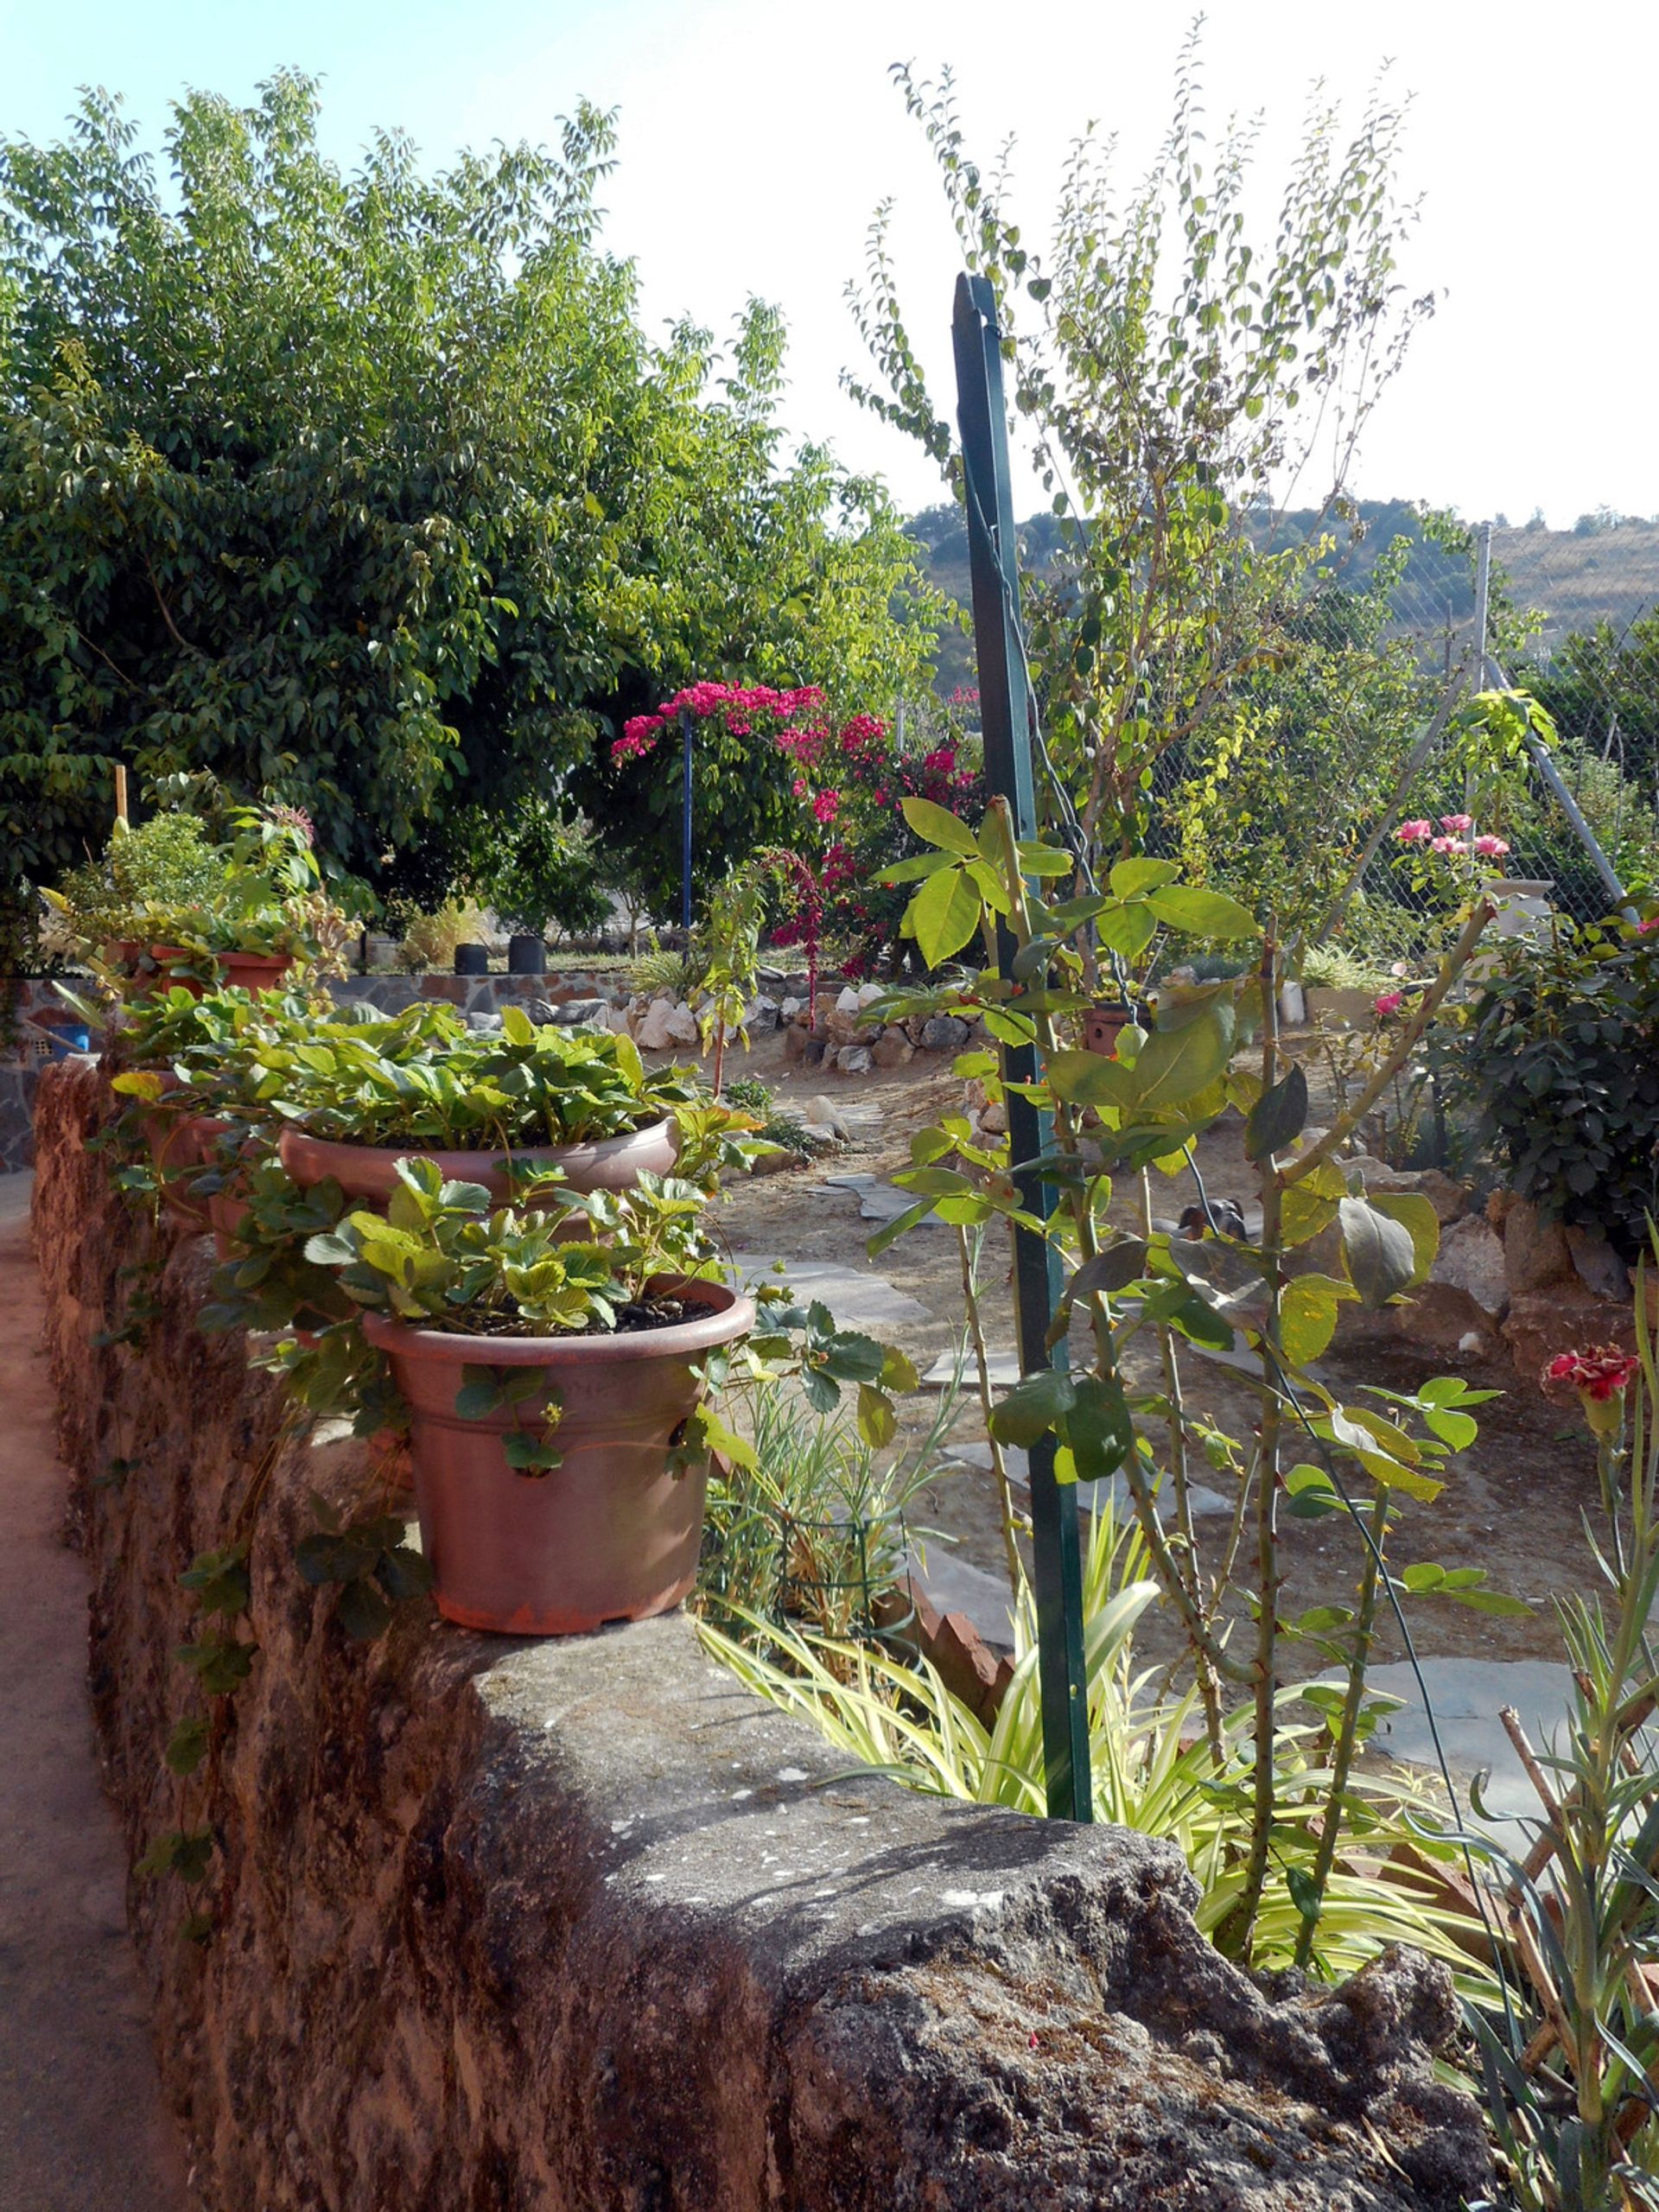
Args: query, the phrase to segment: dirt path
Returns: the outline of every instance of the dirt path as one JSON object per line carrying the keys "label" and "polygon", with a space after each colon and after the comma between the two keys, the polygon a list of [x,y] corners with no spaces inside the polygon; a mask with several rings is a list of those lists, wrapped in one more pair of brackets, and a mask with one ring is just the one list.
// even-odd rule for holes
{"label": "dirt path", "polygon": [[[1599,1587],[1581,1518],[1595,1503],[1594,1460],[1577,1419],[1548,1404],[1506,1363],[1451,1363],[1415,1348],[1395,1333],[1391,1320],[1344,1308],[1344,1327],[1320,1369],[1334,1389],[1364,1405],[1367,1387],[1409,1390],[1436,1372],[1459,1371],[1469,1383],[1504,1393],[1483,1409],[1478,1443],[1451,1462],[1446,1491],[1433,1505],[1408,1505],[1394,1549],[1397,1567],[1420,1560],[1484,1567],[1495,1589],[1536,1601],[1529,1618],[1496,1618],[1442,1599],[1418,1601],[1409,1617],[1423,1655],[1556,1659],[1561,1645],[1549,1598]],[[853,1141],[831,1161],[753,1181],[734,1191],[721,1223],[735,1251],[782,1253],[876,1272],[925,1306],[931,1319],[900,1332],[919,1365],[956,1344],[963,1315],[956,1236],[937,1227],[914,1232],[869,1262],[864,1248],[874,1224],[860,1219],[856,1194],[823,1189],[827,1176],[850,1172],[887,1177],[907,1164],[910,1135],[944,1111],[960,1110],[962,1088],[943,1059],[919,1058],[905,1069],[855,1079],[785,1066],[779,1039],[763,1040],[743,1069],[774,1087],[786,1107],[821,1095],[849,1119]],[[1357,1568],[1354,1537],[1343,1522],[1281,1520],[1287,1611],[1345,1599]],[[991,1476],[963,1469],[934,1484],[925,1502],[930,1520],[957,1539],[957,1556],[989,1573],[1001,1573],[1003,1554]],[[1239,1438],[1250,1435],[1257,1402],[1246,1385],[1195,1355],[1185,1363],[1189,1405]],[[1233,1116],[1206,1143],[1199,1161],[1211,1197],[1255,1198]],[[1013,1349],[1008,1295],[988,1266],[982,1295],[995,1344]],[[1175,1217],[1196,1193],[1187,1178],[1154,1182],[1154,1210]],[[983,1438],[973,1403],[964,1405],[958,1440]],[[1201,1465],[1198,1478],[1230,1497],[1237,1490],[1226,1475]],[[1379,1656],[1401,1656],[1393,1622],[1383,1624]],[[1114,1209],[1128,1224],[1139,1202],[1125,1192]],[[925,1414],[912,1408],[900,1435],[918,1433]]]}
{"label": "dirt path", "polygon": [[125,1855],[114,1817],[100,1791],[86,1692],[87,1576],[59,1538],[67,1478],[54,1452],[52,1398],[41,1353],[39,1287],[28,1246],[28,1175],[0,1178],[0,2212],[181,2212],[188,2201],[180,2145],[162,2102],[136,1959],[125,1932]]}

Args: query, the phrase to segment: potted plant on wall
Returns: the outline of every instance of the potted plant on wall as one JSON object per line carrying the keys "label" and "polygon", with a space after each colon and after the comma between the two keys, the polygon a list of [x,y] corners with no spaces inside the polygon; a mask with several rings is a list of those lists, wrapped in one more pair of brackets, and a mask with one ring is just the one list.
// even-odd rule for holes
{"label": "potted plant on wall", "polygon": [[280,1139],[283,1164],[302,1187],[332,1177],[352,1198],[383,1205],[394,1192],[398,1159],[415,1155],[434,1160],[442,1175],[480,1184],[496,1200],[507,1197],[514,1174],[558,1168],[572,1188],[627,1188],[644,1173],[664,1173],[676,1163],[676,1116],[694,1107],[696,1084],[676,1069],[648,1072],[626,1034],[533,1025],[521,1007],[507,1007],[499,1034],[476,1034],[461,1027],[453,1014],[435,1024],[430,1008],[378,1024],[335,1027],[283,1052],[274,1108],[288,1124]]}
{"label": "potted plant on wall", "polygon": [[567,1634],[664,1611],[685,1596],[696,1574],[707,1465],[702,1454],[677,1451],[708,1387],[705,1361],[746,1335],[755,1320],[753,1303],[706,1274],[696,1228],[704,1194],[694,1186],[647,1175],[626,1193],[558,1193],[547,1211],[491,1209],[482,1186],[447,1180],[432,1161],[400,1161],[385,1217],[359,1211],[307,1245],[310,1260],[337,1269],[340,1287],[364,1308],[363,1332],[385,1357],[410,1412],[416,1497],[440,1611],[462,1625],[510,1633]]}

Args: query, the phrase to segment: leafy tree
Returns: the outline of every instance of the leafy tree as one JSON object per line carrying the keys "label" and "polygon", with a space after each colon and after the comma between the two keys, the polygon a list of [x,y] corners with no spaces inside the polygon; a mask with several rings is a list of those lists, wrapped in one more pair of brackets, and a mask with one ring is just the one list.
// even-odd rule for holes
{"label": "leafy tree", "polygon": [[1344,884],[1377,811],[1389,799],[1414,735],[1431,711],[1435,685],[1424,678],[1413,639],[1390,632],[1393,594],[1411,548],[1402,540],[1372,567],[1365,588],[1351,592],[1329,578],[1310,590],[1284,623],[1280,651],[1271,664],[1245,677],[1162,767],[1177,772],[1158,810],[1192,879],[1225,888],[1278,919],[1282,931],[1314,928]]}
{"label": "leafy tree", "polygon": [[1611,743],[1632,777],[1647,790],[1649,804],[1659,783],[1659,608],[1655,608],[1621,631],[1605,620],[1590,631],[1570,634],[1546,662],[1527,674],[1528,686],[1546,707],[1562,734],[1599,753]]}
{"label": "leafy tree", "polygon": [[[1338,494],[1357,440],[1426,302],[1403,299],[1394,267],[1408,218],[1392,187],[1401,112],[1378,97],[1345,145],[1330,111],[1312,114],[1272,240],[1260,249],[1247,238],[1243,202],[1253,133],[1240,128],[1206,141],[1192,42],[1179,69],[1174,119],[1148,179],[1121,203],[1109,151],[1087,135],[1071,149],[1046,258],[1013,216],[1006,165],[988,173],[966,151],[949,76],[938,89],[894,73],[935,153],[963,258],[997,293],[1010,399],[1060,526],[1058,574],[1028,595],[1029,645],[1055,766],[1088,844],[1102,858],[1133,844],[1159,755],[1205,728],[1286,639],[1325,548],[1317,536],[1276,550],[1244,522],[1317,468]],[[920,439],[954,480],[953,431],[927,385],[903,317],[883,209],[872,230],[868,279],[853,304],[880,378],[853,389],[871,408]]]}
{"label": "leafy tree", "polygon": [[786,461],[774,421],[784,338],[772,310],[752,304],[723,378],[709,334],[685,325],[656,346],[639,329],[632,268],[600,249],[595,193],[613,157],[612,118],[580,106],[555,150],[505,147],[423,177],[406,138],[385,133],[349,176],[318,152],[314,83],[282,74],[245,111],[200,92],[177,105],[165,138],[171,191],[114,99],[88,94],[64,143],[0,145],[0,815],[10,899],[103,842],[113,762],[150,779],[205,767],[243,793],[264,790],[306,807],[329,863],[386,885],[458,864],[467,845],[449,818],[480,804],[498,817],[559,782],[577,782],[601,838],[617,823],[618,784],[594,760],[624,715],[711,667],[876,690],[925,665],[926,626],[898,620],[912,576],[906,545],[882,499],[816,450]]}

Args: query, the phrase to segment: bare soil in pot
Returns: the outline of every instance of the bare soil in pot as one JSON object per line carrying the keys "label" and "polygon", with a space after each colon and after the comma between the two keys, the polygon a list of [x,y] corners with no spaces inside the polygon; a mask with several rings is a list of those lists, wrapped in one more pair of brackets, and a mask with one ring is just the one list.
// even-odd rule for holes
{"label": "bare soil in pot", "polygon": [[[702,1527],[706,1467],[670,1470],[674,1440],[703,1394],[693,1362],[753,1326],[753,1304],[720,1283],[668,1277],[648,1286],[651,1298],[683,1300],[686,1319],[607,1335],[547,1338],[474,1336],[414,1327],[369,1313],[362,1323],[371,1341],[386,1353],[411,1415],[411,1452],[423,1548],[435,1569],[436,1601],[445,1618],[472,1628],[518,1635],[569,1635],[666,1611],[683,1599],[695,1581]],[[532,1397],[474,1421],[454,1411],[466,1368],[536,1370],[540,1385]],[[539,1437],[555,1391],[563,1411],[553,1435],[561,1464],[547,1471],[518,1471],[507,1464],[503,1440],[515,1428]]]}
{"label": "bare soil in pot", "polygon": [[285,1171],[300,1187],[308,1188],[333,1177],[347,1197],[382,1207],[396,1186],[396,1165],[403,1158],[434,1160],[445,1179],[480,1183],[499,1203],[508,1199],[512,1169],[561,1167],[571,1188],[582,1192],[633,1188],[641,1173],[670,1173],[677,1154],[673,1123],[665,1117],[636,1130],[591,1143],[566,1146],[528,1146],[521,1148],[433,1149],[416,1144],[361,1145],[317,1137],[294,1125],[283,1130],[278,1154]]}

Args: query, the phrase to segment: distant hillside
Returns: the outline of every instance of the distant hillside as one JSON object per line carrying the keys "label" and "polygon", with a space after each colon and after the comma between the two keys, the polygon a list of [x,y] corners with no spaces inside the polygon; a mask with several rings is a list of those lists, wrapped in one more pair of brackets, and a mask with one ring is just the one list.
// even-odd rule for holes
{"label": "distant hillside", "polygon": [[[1659,603],[1659,518],[1552,531],[1540,525],[1495,528],[1492,557],[1512,603],[1541,615],[1537,651],[1545,656],[1568,634],[1607,620],[1618,630]],[[1414,542],[1395,598],[1400,626],[1430,642],[1469,624],[1473,610],[1473,580],[1467,562],[1431,540],[1410,501],[1357,502],[1357,524],[1324,524],[1315,510],[1291,511],[1280,518],[1272,541],[1278,545],[1301,543],[1314,529],[1328,530],[1338,541],[1330,564],[1338,579],[1354,588],[1366,582],[1378,557],[1400,537]],[[906,529],[924,553],[931,580],[965,609],[970,603],[967,535],[961,510],[951,505],[928,509],[911,519]],[[1058,527],[1053,516],[1041,512],[1019,525],[1022,571],[1047,574],[1058,546]],[[947,632],[941,641],[938,688],[944,693],[974,679],[971,637]]]}

